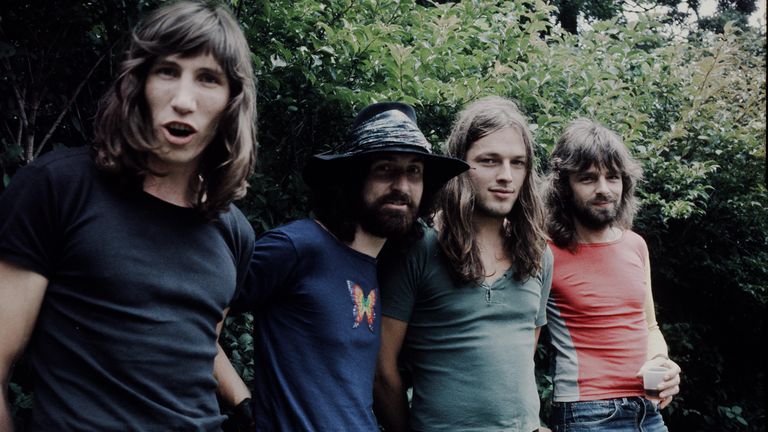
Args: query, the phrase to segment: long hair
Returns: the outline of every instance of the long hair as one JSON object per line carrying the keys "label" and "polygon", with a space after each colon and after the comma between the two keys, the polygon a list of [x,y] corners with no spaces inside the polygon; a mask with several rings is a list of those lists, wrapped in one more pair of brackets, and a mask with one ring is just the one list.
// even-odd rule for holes
{"label": "long hair", "polygon": [[[364,156],[349,159],[344,165],[343,169],[327,173],[323,181],[310,184],[310,205],[315,217],[337,238],[346,243],[353,243],[363,204],[363,188],[375,156]],[[434,196],[434,191],[430,191],[425,188],[418,208],[417,219],[421,219],[427,225],[432,225],[432,219]],[[392,238],[387,240],[388,247],[402,248],[423,235],[423,225],[415,221],[408,232],[401,238]]]}
{"label": "long hair", "polygon": [[[518,197],[503,226],[504,247],[515,267],[515,278],[520,281],[533,276],[541,270],[541,261],[546,245],[546,237],[543,222],[544,218],[542,205],[538,194],[539,178],[534,162],[534,142],[525,117],[513,101],[500,97],[490,96],[478,100],[465,108],[459,115],[448,141],[447,155],[464,160],[473,143],[482,138],[499,130],[510,127],[521,133],[526,149],[526,176]],[[439,195],[437,207],[442,214],[439,238],[441,247],[458,276],[464,282],[482,282],[485,273],[476,239],[473,218],[476,195],[467,171],[449,181]]]}
{"label": "long hair", "polygon": [[237,22],[224,6],[195,2],[182,1],[159,9],[147,17],[132,33],[132,39],[115,81],[101,102],[95,124],[96,164],[103,170],[138,184],[148,174],[162,175],[151,170],[148,165],[148,157],[156,148],[149,109],[144,92],[149,69],[158,58],[175,54],[190,56],[210,53],[222,67],[229,81],[230,98],[219,120],[216,134],[204,152],[198,172],[191,180],[191,188],[196,194],[193,205],[204,217],[213,218],[219,213],[226,210],[231,202],[244,196],[248,185],[247,178],[253,170],[256,158],[256,92],[248,44]]}
{"label": "long hair", "polygon": [[545,194],[545,202],[548,212],[546,223],[548,234],[556,246],[574,251],[578,249],[578,240],[575,225],[575,217],[573,203],[573,194],[570,184],[570,175],[588,170],[593,165],[598,169],[615,172],[622,177],[622,193],[614,226],[624,229],[630,229],[638,207],[636,198],[634,194],[637,181],[642,178],[642,168],[632,157],[620,137],[614,132],[597,122],[586,118],[578,118],[569,124],[557,142],[551,156],[551,171],[547,179],[547,186]]}

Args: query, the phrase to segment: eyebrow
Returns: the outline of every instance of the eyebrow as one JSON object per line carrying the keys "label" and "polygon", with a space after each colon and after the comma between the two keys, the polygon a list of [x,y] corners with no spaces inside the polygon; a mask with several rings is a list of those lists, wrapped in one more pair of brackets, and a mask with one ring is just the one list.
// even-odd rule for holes
{"label": "eyebrow", "polygon": [[475,157],[475,158],[488,157],[500,157],[500,154],[496,152],[481,152],[483,153],[478,153]]}
{"label": "eyebrow", "polygon": [[[160,66],[168,66],[181,67],[179,62],[168,57],[162,57],[155,60],[153,67]],[[224,76],[226,72],[217,63],[214,67],[204,66],[200,67],[195,71],[200,71],[214,74]]]}
{"label": "eyebrow", "polygon": [[580,173],[589,174],[593,174],[598,175],[602,174],[607,175],[613,175],[620,174],[620,170],[614,169],[596,169],[590,168],[590,169],[582,171],[580,171]]}
{"label": "eyebrow", "polygon": [[[482,153],[479,153],[475,158],[475,159],[483,157],[492,157],[503,158],[503,157],[500,153],[496,152],[486,152]],[[527,159],[527,155],[518,155],[510,157],[510,159],[515,160],[525,160]]]}
{"label": "eyebrow", "polygon": [[581,178],[596,178],[603,175],[607,177],[612,176],[621,176],[620,172],[616,170],[609,170],[605,171],[599,170],[600,171],[591,170],[589,171],[582,171],[575,174]]}
{"label": "eyebrow", "polygon": [[178,62],[164,58],[157,58],[154,62],[152,66],[154,67],[159,66],[174,66],[179,67],[179,66]]}
{"label": "eyebrow", "polygon": [[224,77],[227,75],[226,74],[222,69],[218,67],[214,69],[212,68],[206,67],[202,67],[197,70],[197,72],[202,72],[209,73],[215,75],[219,77]]}

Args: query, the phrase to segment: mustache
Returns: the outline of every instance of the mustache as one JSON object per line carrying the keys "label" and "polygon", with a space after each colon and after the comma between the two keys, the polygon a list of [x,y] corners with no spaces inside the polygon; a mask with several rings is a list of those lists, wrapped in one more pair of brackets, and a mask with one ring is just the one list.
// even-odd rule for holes
{"label": "mustache", "polygon": [[392,204],[405,205],[409,208],[414,209],[416,206],[413,201],[410,195],[401,191],[393,191],[383,196],[374,201],[373,205],[376,207],[380,207],[386,204]]}
{"label": "mustache", "polygon": [[617,203],[617,200],[613,196],[609,194],[609,195],[599,193],[597,194],[596,194],[595,198],[589,201],[589,203],[602,203],[604,202]]}

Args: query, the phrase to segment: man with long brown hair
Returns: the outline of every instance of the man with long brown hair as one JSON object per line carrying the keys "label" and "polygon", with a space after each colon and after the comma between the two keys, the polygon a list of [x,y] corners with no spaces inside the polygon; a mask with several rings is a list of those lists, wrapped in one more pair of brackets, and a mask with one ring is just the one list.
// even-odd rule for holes
{"label": "man with long brown hair", "polygon": [[[635,186],[643,172],[617,134],[593,120],[579,118],[568,125],[553,149],[546,199],[548,211],[547,226],[555,259],[551,298],[548,305],[549,329],[555,353],[554,366],[554,399],[551,425],[555,431],[667,431],[658,409],[666,407],[679,390],[679,366],[669,358],[666,344],[656,321],[651,288],[649,253],[645,240],[631,230],[636,209]],[[649,400],[644,391],[642,373],[653,366],[666,368],[666,379],[654,390],[658,394]]]}
{"label": "man with long brown hair", "polygon": [[6,389],[13,364],[28,344],[27,358],[36,374],[31,430],[156,431],[160,430],[219,431],[223,419],[215,396],[216,382],[212,374],[218,333],[224,312],[245,274],[253,246],[253,230],[232,201],[244,195],[255,158],[255,89],[248,45],[235,19],[225,8],[197,2],[178,2],[153,12],[135,30],[120,71],[97,114],[95,146],[52,151],[19,171],[0,199],[0,381],[3,387],[0,402],[0,431],[13,430]]}
{"label": "man with long brown hair", "polygon": [[[431,154],[429,142],[417,126],[414,108],[403,103],[386,102],[369,105],[356,116],[348,135],[338,152],[315,155],[305,168],[304,178],[311,191],[315,218],[296,221],[269,231],[256,241],[248,281],[233,309],[252,311],[254,316],[254,368],[253,401],[255,429],[261,431],[378,431],[372,411],[372,385],[380,338],[381,304],[376,274],[376,258],[384,244],[408,236],[418,237],[422,232],[416,218],[427,209],[434,193],[450,178],[466,170],[467,164],[457,159]],[[228,402],[240,405],[249,392],[232,376],[219,381]]]}
{"label": "man with long brown hair", "polygon": [[[545,307],[551,283],[552,257],[546,246],[542,208],[536,191],[537,181],[532,138],[525,118],[513,102],[499,97],[486,97],[471,104],[460,113],[448,142],[448,155],[467,161],[471,170],[448,182],[439,198],[435,229],[431,229],[404,254],[397,253],[382,261],[379,269],[383,297],[382,342],[375,381],[374,408],[378,418],[387,431],[472,431],[509,430],[530,432],[539,428],[539,398],[535,381],[533,357],[540,329],[546,322]],[[408,406],[404,381],[399,369],[398,357],[413,384],[412,407]]]}

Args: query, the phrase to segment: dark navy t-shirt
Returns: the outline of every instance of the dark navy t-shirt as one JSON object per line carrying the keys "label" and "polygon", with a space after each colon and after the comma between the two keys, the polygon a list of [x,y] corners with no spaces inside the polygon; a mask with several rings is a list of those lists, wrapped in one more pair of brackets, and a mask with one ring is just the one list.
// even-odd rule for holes
{"label": "dark navy t-shirt", "polygon": [[380,304],[376,273],[376,260],[352,249],[340,242],[312,220],[300,220],[269,232],[256,241],[248,279],[235,306],[239,310],[252,311],[254,316],[255,374],[253,397],[256,408],[258,430],[301,431],[378,431],[372,408],[372,385],[380,338]]}
{"label": "dark navy t-shirt", "polygon": [[205,221],[192,209],[175,206],[136,189],[122,189],[97,170],[87,149],[53,151],[18,172],[0,199],[0,258],[43,275],[50,280],[28,349],[28,357],[35,371],[33,431],[216,431],[223,421],[215,395],[217,384],[212,374],[216,345],[216,326],[235,293],[239,274],[245,274],[253,243],[253,232],[245,217],[233,206],[215,222]]}

